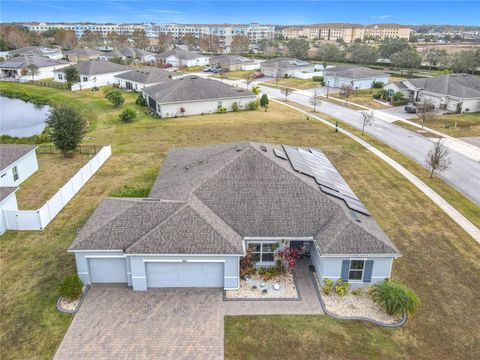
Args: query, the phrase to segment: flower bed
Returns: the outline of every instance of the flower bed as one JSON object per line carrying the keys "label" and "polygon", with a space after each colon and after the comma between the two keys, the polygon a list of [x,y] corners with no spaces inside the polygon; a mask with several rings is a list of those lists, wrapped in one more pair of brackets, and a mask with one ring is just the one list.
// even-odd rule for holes
{"label": "flower bed", "polygon": [[[240,280],[240,286],[238,290],[226,290],[226,299],[267,299],[272,298],[293,299],[298,298],[298,295],[293,274],[291,270],[288,270],[283,274],[278,275],[267,281],[264,280],[263,277],[256,273],[249,276],[244,280]],[[278,289],[274,288],[275,284],[278,284]]]}

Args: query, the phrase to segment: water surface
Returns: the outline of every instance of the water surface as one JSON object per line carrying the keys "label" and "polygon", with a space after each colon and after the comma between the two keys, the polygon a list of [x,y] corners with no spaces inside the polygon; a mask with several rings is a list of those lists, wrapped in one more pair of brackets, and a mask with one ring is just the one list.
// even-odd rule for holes
{"label": "water surface", "polygon": [[18,137],[26,137],[34,135],[41,134],[46,125],[45,123],[50,107],[46,105],[39,105],[31,103],[18,99],[12,99],[4,96],[0,96],[0,135],[8,135]]}

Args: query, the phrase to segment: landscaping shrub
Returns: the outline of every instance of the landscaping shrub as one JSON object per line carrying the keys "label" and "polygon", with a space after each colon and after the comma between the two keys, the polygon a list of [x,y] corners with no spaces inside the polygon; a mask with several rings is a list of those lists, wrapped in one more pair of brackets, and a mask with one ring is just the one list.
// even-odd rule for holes
{"label": "landscaping shrub", "polygon": [[257,101],[252,101],[247,104],[247,109],[250,110],[257,110],[259,106],[259,102]]}
{"label": "landscaping shrub", "polygon": [[58,149],[60,149],[65,156],[70,155],[78,148],[82,139],[87,123],[81,114],[76,110],[68,105],[62,104],[58,104],[52,107],[46,121],[47,126],[51,132],[51,138]]}
{"label": "landscaping shrub", "polygon": [[135,102],[137,105],[142,106],[147,106],[147,102],[145,98],[144,98],[141,93],[137,98]]}
{"label": "landscaping shrub", "polygon": [[350,287],[350,285],[348,282],[341,280],[343,279],[338,279],[336,282],[335,286],[335,290],[336,294],[340,296],[344,296],[347,294]]}
{"label": "landscaping shrub", "polygon": [[227,112],[227,109],[224,107],[219,107],[216,112],[216,113],[221,114],[223,114]]}
{"label": "landscaping shrub", "polygon": [[263,94],[260,99],[260,105],[261,107],[265,107],[268,106],[269,102],[269,98],[268,98],[267,94]]}
{"label": "landscaping shrub", "polygon": [[136,118],[137,115],[135,110],[134,110],[130,108],[126,108],[120,113],[119,117],[122,122],[129,123],[133,122]]}
{"label": "landscaping shrub", "polygon": [[417,295],[411,290],[399,283],[387,279],[382,282],[376,284],[371,288],[370,294],[374,302],[379,304],[384,307],[387,313],[391,315],[400,315],[404,313],[411,315],[413,315],[420,305],[420,301]]}
{"label": "landscaping shrub", "polygon": [[116,189],[110,192],[110,196],[115,197],[126,197],[141,198],[147,198],[150,192],[150,188],[144,188],[125,186],[127,185],[124,186]]}
{"label": "landscaping shrub", "polygon": [[274,277],[278,275],[279,275],[279,271],[277,267],[274,267],[266,268],[263,267],[259,269],[258,274],[263,277],[264,280],[267,281],[271,280]]}
{"label": "landscaping shrub", "polygon": [[352,294],[356,296],[360,296],[362,295],[364,291],[363,288],[357,288],[353,290],[352,293]]}
{"label": "landscaping shrub", "polygon": [[373,98],[379,100],[377,99],[381,99],[383,96],[383,91],[380,91],[378,92],[374,94],[373,93]]}
{"label": "landscaping shrub", "polygon": [[59,284],[58,289],[59,296],[72,301],[77,299],[81,296],[82,292],[83,285],[80,279],[77,274],[69,275],[64,277],[63,281]]}
{"label": "landscaping shrub", "polygon": [[372,87],[375,88],[382,88],[384,87],[384,83],[379,81],[380,82],[373,82]]}
{"label": "landscaping shrub", "polygon": [[323,281],[322,291],[324,295],[329,295],[333,288],[333,286],[334,282],[331,279],[325,278]]}
{"label": "landscaping shrub", "polygon": [[322,82],[324,81],[324,77],[322,76],[314,76],[313,75],[312,80],[318,82]]}
{"label": "landscaping shrub", "polygon": [[248,248],[244,257],[240,259],[240,277],[244,280],[245,276],[250,274],[254,268],[254,264],[255,264],[253,257],[253,250],[250,248]]}
{"label": "landscaping shrub", "polygon": [[232,105],[232,111],[234,112],[238,112],[239,110],[239,104],[236,102],[235,101]]}
{"label": "landscaping shrub", "polygon": [[117,89],[111,89],[105,94],[105,98],[112,104],[114,108],[116,108],[122,105],[124,102],[125,101],[123,95],[121,91]]}
{"label": "landscaping shrub", "polygon": [[393,94],[392,99],[394,101],[403,100],[404,98],[404,97],[403,93],[402,93],[398,91]]}
{"label": "landscaping shrub", "polygon": [[394,99],[391,103],[392,103],[392,105],[396,106],[407,105],[409,101],[407,100],[409,99],[402,99],[400,100],[395,101]]}

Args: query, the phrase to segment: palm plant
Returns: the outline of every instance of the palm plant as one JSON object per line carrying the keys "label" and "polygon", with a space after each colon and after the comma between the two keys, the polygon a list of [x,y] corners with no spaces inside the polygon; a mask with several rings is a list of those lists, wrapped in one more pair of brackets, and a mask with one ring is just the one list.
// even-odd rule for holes
{"label": "palm plant", "polygon": [[375,284],[370,291],[373,301],[383,306],[389,315],[400,315],[405,313],[411,315],[415,313],[420,304],[420,300],[414,292],[403,285],[386,279],[385,281]]}

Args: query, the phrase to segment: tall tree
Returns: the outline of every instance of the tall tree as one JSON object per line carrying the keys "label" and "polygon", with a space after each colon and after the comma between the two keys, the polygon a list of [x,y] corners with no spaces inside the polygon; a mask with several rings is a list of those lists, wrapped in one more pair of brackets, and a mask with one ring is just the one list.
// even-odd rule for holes
{"label": "tall tree", "polygon": [[143,29],[137,29],[133,31],[132,36],[133,46],[140,49],[144,49],[149,45],[149,41],[146,35],[146,31]]}
{"label": "tall tree", "polygon": [[428,63],[430,67],[436,66],[440,64],[445,62],[446,58],[448,57],[447,53],[445,49],[440,49],[430,48],[425,52],[424,57],[425,59]]}
{"label": "tall tree", "polygon": [[34,81],[34,77],[39,73],[39,67],[35,64],[32,63],[26,66],[27,72],[28,74],[32,76],[32,81]]}
{"label": "tall tree", "polygon": [[316,58],[324,62],[334,62],[343,61],[345,57],[345,53],[336,45],[332,44],[321,44],[318,49],[316,54]]}
{"label": "tall tree", "polygon": [[366,44],[356,43],[350,47],[350,52],[351,60],[356,63],[363,64],[371,64],[375,63],[378,59],[379,55],[378,49],[372,46]]}
{"label": "tall tree", "polygon": [[430,171],[430,179],[434,176],[436,172],[441,172],[446,170],[451,166],[451,161],[449,157],[449,153],[448,148],[444,145],[442,137],[434,143],[432,147],[428,152],[425,159],[425,163]]}
{"label": "tall tree", "polygon": [[71,87],[71,85],[80,81],[80,77],[78,72],[76,68],[74,67],[68,67],[64,69],[64,71],[65,79],[68,85]]}
{"label": "tall tree", "polygon": [[287,46],[290,56],[297,58],[304,59],[308,57],[309,44],[307,40],[303,39],[291,39],[287,41]]}
{"label": "tall tree", "polygon": [[159,52],[163,52],[169,50],[170,50],[173,45],[173,38],[171,34],[161,33],[160,33],[158,37],[157,46]]}
{"label": "tall tree", "polygon": [[451,56],[450,59],[450,65],[452,69],[456,72],[473,73],[476,68],[480,66],[480,60],[476,52],[472,50],[467,51],[462,51]]}
{"label": "tall tree", "polygon": [[47,119],[46,122],[51,131],[51,137],[54,143],[62,152],[66,156],[72,154],[78,147],[82,139],[83,133],[86,127],[86,120],[75,109],[67,105],[62,104],[58,104],[53,106]]}
{"label": "tall tree", "polygon": [[234,35],[232,39],[230,46],[231,53],[236,54],[240,54],[248,52],[250,45],[250,43],[248,37],[241,35]]}
{"label": "tall tree", "polygon": [[418,68],[421,64],[422,58],[414,48],[406,48],[393,54],[390,58],[393,65],[399,68],[405,68],[411,70]]}
{"label": "tall tree", "polygon": [[341,93],[344,97],[345,99],[345,103],[348,103],[348,99],[353,95],[355,91],[353,87],[351,85],[345,84],[341,86]]}
{"label": "tall tree", "polygon": [[198,45],[198,39],[191,33],[186,33],[182,38],[182,39],[189,48],[189,49],[196,48]]}
{"label": "tall tree", "polygon": [[205,35],[207,36],[202,36],[199,41],[199,45],[202,51],[209,52],[218,53],[220,49],[220,39],[218,36],[214,35]]}
{"label": "tall tree", "polygon": [[410,48],[410,47],[407,41],[397,38],[387,38],[383,40],[382,41],[379,47],[380,56],[383,58],[391,59],[392,55],[406,49]]}
{"label": "tall tree", "polygon": [[288,100],[288,96],[293,92],[293,90],[287,87],[283,87],[281,90],[281,92],[285,97],[285,102],[289,101]]}
{"label": "tall tree", "polygon": [[93,32],[89,30],[85,30],[81,38],[81,42],[86,46],[90,48],[96,48],[100,45],[101,41],[101,36],[97,33]]}
{"label": "tall tree", "polygon": [[55,39],[59,46],[60,45],[62,49],[68,50],[74,48],[77,44],[78,43],[76,35],[74,31],[70,30],[61,30],[55,33]]}

